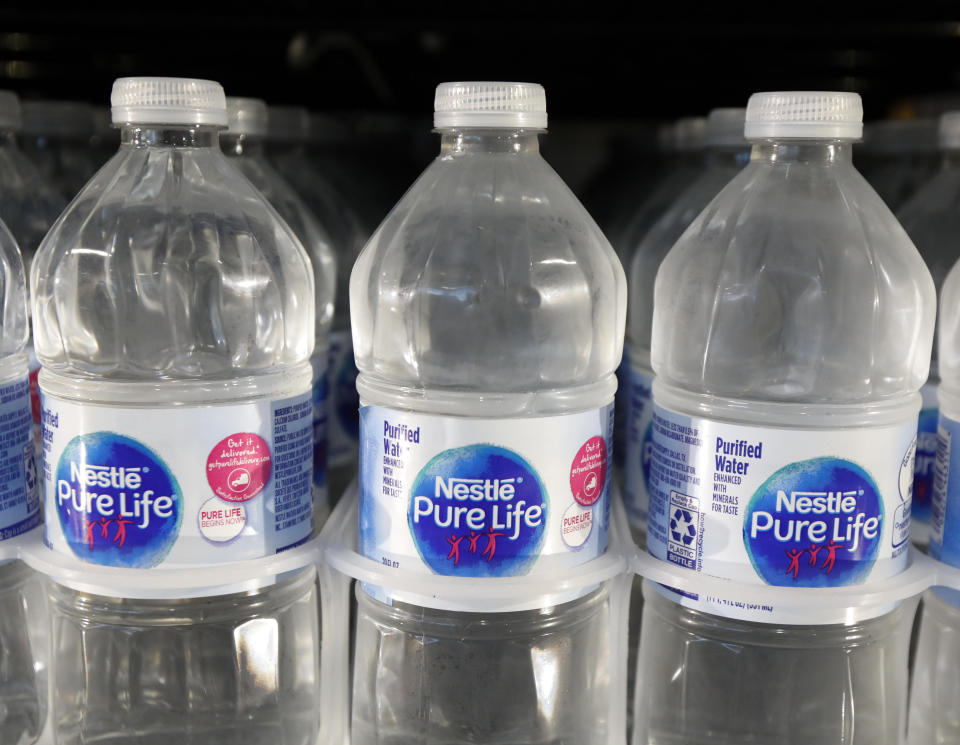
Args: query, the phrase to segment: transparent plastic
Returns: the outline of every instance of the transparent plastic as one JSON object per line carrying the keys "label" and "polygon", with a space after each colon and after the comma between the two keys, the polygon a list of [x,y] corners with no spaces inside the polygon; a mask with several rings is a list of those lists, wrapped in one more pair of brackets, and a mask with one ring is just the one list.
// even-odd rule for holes
{"label": "transparent plastic", "polygon": [[[305,249],[271,206],[220,150],[216,125],[123,124],[120,150],[81,191],[45,239],[32,269],[35,345],[43,368],[39,381],[46,394],[79,403],[148,410],[269,400],[308,392],[315,333],[313,272]],[[55,592],[58,619],[54,641],[61,661],[52,705],[60,743],[128,741],[134,733],[147,741],[239,742],[244,741],[311,742],[316,695],[312,682],[290,684],[283,666],[308,665],[317,646],[315,597],[304,588],[296,605],[308,610],[288,612],[290,586],[280,583],[261,588],[250,600],[195,598],[179,602],[88,598],[81,591],[60,587]],[[238,679],[248,661],[236,657],[233,641],[263,628],[252,662],[269,664],[262,677]],[[190,626],[216,608],[234,608],[226,621]],[[229,643],[229,657],[207,655],[219,643]]]}
{"label": "transparent plastic", "polygon": [[141,743],[155,745],[177,742],[186,745],[316,745],[320,722],[320,654],[316,571],[310,568],[268,590],[187,601],[168,600],[134,601],[75,592],[53,582],[50,587],[54,646],[51,673],[53,741],[58,745]]}
{"label": "transparent plastic", "polygon": [[783,627],[725,619],[679,606],[644,582],[644,626],[635,708],[634,745],[741,745],[745,743],[795,745],[810,743],[896,745],[902,742],[907,682],[907,652],[915,602],[906,602],[893,612],[858,624]]}
{"label": "transparent plastic", "polygon": [[17,241],[28,271],[33,257],[40,243],[65,206],[65,200],[50,183],[46,181],[35,166],[19,148],[13,132],[0,130],[0,217]]}
{"label": "transparent plastic", "polygon": [[[845,429],[913,420],[919,408],[919,388],[927,380],[936,291],[921,258],[888,208],[853,167],[849,140],[767,140],[754,143],[750,164],[730,182],[683,234],[661,265],[656,281],[651,354],[655,375],[654,400],[676,412],[728,422],[778,428]],[[690,611],[647,592],[638,673],[638,691],[697,693],[693,700],[675,695],[658,707],[645,701],[636,713],[635,743],[803,742],[813,740],[849,743],[898,742],[902,731],[909,627],[902,605],[888,612],[848,613],[846,624],[804,625],[805,610],[797,609],[795,625],[753,624]],[[872,643],[864,648],[863,670],[849,667],[859,628]],[[784,639],[794,653],[769,654],[777,639]],[[769,690],[774,699],[757,707],[757,697]],[[811,672],[798,676],[797,665],[809,662]],[[798,684],[792,693],[780,687]]]}
{"label": "transparent plastic", "polygon": [[869,123],[864,127],[864,142],[856,147],[855,158],[858,168],[892,211],[899,211],[921,186],[935,176],[940,164],[940,155],[937,150],[937,119],[918,119],[914,120],[885,120]]}
{"label": "transparent plastic", "polygon": [[957,741],[960,736],[960,699],[957,695],[960,685],[960,609],[956,605],[957,591],[933,591],[924,594],[919,624],[919,632],[914,662],[910,696],[909,722],[907,742],[911,745],[946,745]]}
{"label": "transparent plastic", "polygon": [[340,195],[326,176],[315,168],[308,152],[309,118],[304,109],[279,110],[273,106],[269,110],[282,115],[282,130],[279,135],[267,136],[267,151],[270,161],[304,201],[328,234],[336,256],[337,276],[331,342],[328,400],[328,415],[330,455],[328,462],[328,482],[331,501],[338,499],[356,472],[356,433],[359,427],[354,382],[356,371],[349,339],[350,319],[349,288],[350,271],[368,236],[353,209]]}
{"label": "transparent plastic", "polygon": [[37,167],[45,180],[56,188],[63,198],[70,200],[78,193],[99,167],[91,142],[94,133],[93,110],[90,105],[78,102],[58,101],[28,101],[23,103],[23,131],[19,138],[19,143],[24,152]]}
{"label": "transparent plastic", "polygon": [[[505,129],[441,130],[441,152],[374,234],[355,265],[351,280],[351,307],[361,403],[415,412],[467,417],[523,417],[593,410],[612,401],[625,321],[625,278],[616,256],[588,214],[539,153],[538,131]],[[589,595],[547,611],[540,607],[507,615],[465,613],[398,607],[392,610],[365,598],[359,607],[353,741],[357,744],[396,742],[559,742],[570,736],[579,742],[597,742],[609,736],[598,722],[591,681],[606,681],[612,673],[605,653],[587,658],[580,647],[597,644],[598,596]],[[405,656],[399,679],[389,680],[371,666],[378,649],[395,657],[416,634],[435,635],[446,655],[436,659],[429,648]],[[525,676],[525,693],[511,695],[511,711],[498,723],[491,713],[502,699],[503,669]],[[414,673],[424,665],[446,664],[449,674],[471,676],[475,684],[437,687]],[[569,666],[572,680],[591,694],[575,696],[569,706],[556,706],[558,691],[540,686],[560,684],[560,670]],[[547,621],[568,641],[554,645],[533,631]],[[529,629],[514,644],[508,640],[510,627]],[[487,582],[489,592],[512,578],[500,577]],[[537,678],[536,665],[542,651],[545,677]],[[470,588],[469,578],[444,578]],[[399,572],[385,572],[382,588]],[[562,589],[545,580],[547,592]],[[419,593],[431,593],[431,578]],[[418,710],[409,701],[425,701]],[[539,605],[528,596],[527,607]]]}

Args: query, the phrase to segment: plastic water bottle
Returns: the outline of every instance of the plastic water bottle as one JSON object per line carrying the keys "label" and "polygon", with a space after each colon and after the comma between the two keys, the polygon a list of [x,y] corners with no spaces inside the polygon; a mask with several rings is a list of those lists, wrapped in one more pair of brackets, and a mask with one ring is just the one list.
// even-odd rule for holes
{"label": "plastic water bottle", "polygon": [[94,134],[93,109],[89,104],[66,101],[26,101],[22,103],[23,126],[20,142],[24,152],[37,167],[46,181],[55,187],[64,198],[72,200],[98,168],[90,141]]}
{"label": "plastic water bottle", "polygon": [[[550,585],[557,573],[601,555],[607,548],[610,485],[607,470],[615,379],[625,319],[625,278],[616,256],[591,218],[539,153],[538,136],[546,127],[545,92],[535,83],[442,83],[436,91],[435,126],[441,135],[441,152],[374,234],[357,261],[350,283],[361,408],[359,551],[400,576],[423,578],[422,593],[359,584],[353,703],[353,742],[605,743],[610,682],[607,590],[560,592]],[[433,576],[504,577],[550,573],[542,594],[511,605],[491,600],[451,599],[433,591]]]}
{"label": "plastic water bottle", "polygon": [[[949,271],[960,256],[960,174],[960,111],[942,116],[940,123],[939,145],[943,153],[942,169],[918,189],[896,214],[898,218],[925,260],[939,295]],[[922,390],[923,404],[919,419],[917,451],[911,526],[913,541],[924,548],[929,541],[931,507],[934,479],[934,465],[936,456],[938,411],[936,390],[938,382],[937,347],[934,343],[930,377]]]}
{"label": "plastic water bottle", "polygon": [[356,369],[350,332],[349,291],[350,270],[366,239],[366,235],[352,209],[340,196],[327,178],[313,167],[306,147],[310,130],[310,118],[306,110],[299,107],[270,106],[269,111],[268,153],[271,162],[300,195],[330,236],[335,251],[338,270],[333,323],[330,335],[330,354],[328,368],[327,426],[328,440],[328,492],[332,504],[337,501],[355,474],[358,446],[358,400],[356,390]]}
{"label": "plastic water bottle", "polygon": [[[15,241],[5,226],[0,221],[0,300],[0,442],[0,463],[4,476],[0,486],[0,541],[16,537],[39,525],[41,521],[39,477],[31,434],[31,412],[26,347],[28,332],[26,285],[23,263]],[[20,561],[0,561],[0,732],[0,741],[6,745],[25,745],[37,739],[46,720],[47,617],[45,591],[42,580]]]}
{"label": "plastic water bottle", "polygon": [[[668,154],[667,162],[662,178],[638,207],[634,207],[632,216],[619,231],[615,229],[611,240],[624,267],[630,268],[634,252],[653,226],[676,202],[682,193],[702,174],[706,167],[706,119],[701,117],[681,118],[665,131],[664,146]],[[629,349],[625,349],[624,359],[617,372],[618,388],[621,393],[616,399],[616,412],[614,430],[614,463],[617,481],[623,485],[628,444],[626,429],[629,414],[625,392],[631,388],[629,376]]]}
{"label": "plastic water bottle", "polygon": [[[751,160],[686,231],[662,263],[656,281],[652,344],[654,414],[647,546],[652,556],[699,572],[751,584],[809,588],[862,584],[894,575],[906,568],[919,389],[927,379],[936,295],[924,262],[888,208],[852,165],[851,145],[861,134],[862,102],[854,93],[790,92],[754,94],[747,107],[745,135],[753,144]],[[646,583],[639,659],[634,743],[832,742],[847,745],[900,743],[904,727],[911,604],[788,611],[776,603],[748,604],[732,591],[710,596]]]}
{"label": "plastic water bottle", "polygon": [[[948,112],[940,119],[940,146],[944,150],[943,169],[904,206],[905,224],[927,261],[940,292],[940,312],[937,331],[938,363],[932,372],[929,387],[934,388],[933,407],[939,406],[939,422],[935,429],[937,440],[936,460],[932,472],[932,502],[930,506],[929,553],[936,559],[960,567],[960,447],[953,448],[952,437],[960,431],[960,323],[956,314],[960,306],[960,251],[957,246],[960,228],[956,213],[960,200],[960,168],[960,112]],[[919,633],[914,661],[908,738],[910,745],[937,745],[954,741],[960,736],[960,708],[956,693],[960,684],[955,663],[960,651],[960,592],[938,589],[924,594],[919,621]]]}
{"label": "plastic water bottle", "polygon": [[[743,136],[745,108],[721,108],[711,111],[707,119],[707,147],[706,168],[653,225],[635,248],[629,252],[633,257],[629,273],[630,283],[627,332],[629,341],[623,358],[629,362],[624,385],[617,393],[618,409],[624,411],[625,454],[623,473],[623,496],[632,534],[638,545],[645,546],[653,411],[651,392],[653,372],[650,368],[650,346],[654,293],[654,279],[661,262],[685,230],[723,188],[749,162],[750,148]],[[628,672],[632,676],[635,671],[639,629],[643,605],[642,580],[637,576],[631,599]]]}
{"label": "plastic water bottle", "polygon": [[935,174],[939,165],[937,119],[895,119],[873,122],[865,126],[863,143],[855,148],[855,161],[865,177],[892,210],[897,211]]}
{"label": "plastic water bottle", "polygon": [[[312,352],[315,336],[313,271],[306,251],[277,213],[219,149],[219,131],[228,124],[224,93],[215,82],[175,78],[121,78],[114,83],[112,116],[122,133],[121,149],[85,187],[45,238],[31,272],[34,331],[42,372],[46,545],[77,563],[115,568],[110,582],[124,592],[94,594],[61,584],[53,588],[52,726],[57,745],[99,743],[315,743],[318,729],[318,636],[314,570],[206,590],[189,590],[194,568],[269,556],[307,541],[312,536]],[[140,591],[121,569],[155,567],[183,573],[185,585],[168,593]]]}
{"label": "plastic water bottle", "polygon": [[315,346],[311,362],[314,375],[313,394],[314,460],[313,476],[314,490],[314,519],[318,529],[328,513],[326,474],[327,440],[327,364],[329,352],[329,331],[333,313],[333,300],[336,289],[336,263],[331,240],[326,231],[297,194],[271,165],[265,155],[263,141],[267,131],[268,112],[264,101],[252,98],[227,97],[228,130],[221,137],[221,147],[231,161],[267,199],[297,236],[310,255],[314,271],[316,322]]}

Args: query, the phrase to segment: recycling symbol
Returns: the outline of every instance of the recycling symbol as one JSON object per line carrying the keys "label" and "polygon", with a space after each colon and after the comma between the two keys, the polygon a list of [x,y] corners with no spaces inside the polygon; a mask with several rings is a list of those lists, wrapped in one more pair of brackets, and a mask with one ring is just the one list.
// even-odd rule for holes
{"label": "recycling symbol", "polygon": [[672,515],[670,522],[670,528],[672,537],[675,542],[688,546],[693,542],[696,536],[696,531],[691,513],[687,510],[677,508]]}

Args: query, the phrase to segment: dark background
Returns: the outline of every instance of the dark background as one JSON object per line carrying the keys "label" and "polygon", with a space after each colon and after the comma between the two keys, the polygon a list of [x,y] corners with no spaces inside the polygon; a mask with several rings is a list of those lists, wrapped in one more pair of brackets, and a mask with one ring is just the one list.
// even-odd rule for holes
{"label": "dark background", "polygon": [[716,105],[742,105],[751,91],[766,89],[846,89],[862,93],[869,118],[904,110],[907,98],[960,90],[960,3],[900,3],[897,15],[877,9],[877,4],[805,3],[789,8],[773,3],[700,7],[700,3],[652,4],[495,2],[473,3],[274,0],[255,3],[76,3],[65,5],[18,1],[0,8],[0,84],[28,97],[74,98],[105,104],[114,77],[139,74],[207,77],[223,82],[228,94],[260,96],[276,103],[304,103],[315,109],[366,109],[429,113],[434,85],[444,79],[531,79],[546,85],[553,117],[675,116],[703,112]]}
{"label": "dark background", "polygon": [[25,98],[79,99],[106,106],[113,79],[125,75],[166,75],[209,78],[222,82],[228,95],[258,96],[271,103],[302,104],[312,109],[343,113],[360,141],[374,130],[405,130],[410,138],[396,141],[406,151],[408,167],[395,178],[407,184],[437,148],[429,133],[434,86],[443,79],[534,80],[546,86],[551,126],[544,153],[576,191],[589,186],[628,142],[654,144],[655,130],[650,121],[704,113],[715,106],[743,106],[753,91],[777,89],[852,90],[862,94],[867,119],[932,115],[960,104],[960,2],[900,3],[895,13],[867,3],[739,4],[571,2],[407,2],[275,0],[253,4],[224,2],[32,3],[20,1],[0,7],[0,88],[10,88]]}

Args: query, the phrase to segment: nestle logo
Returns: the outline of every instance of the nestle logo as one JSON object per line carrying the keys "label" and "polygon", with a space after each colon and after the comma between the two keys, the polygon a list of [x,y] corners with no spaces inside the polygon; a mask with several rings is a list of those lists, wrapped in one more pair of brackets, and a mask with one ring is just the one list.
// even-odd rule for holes
{"label": "nestle logo", "polygon": [[452,477],[445,479],[438,475],[435,480],[435,498],[443,497],[460,501],[509,501],[515,496],[516,490],[515,484],[522,483],[522,477],[505,479],[488,479]]}

